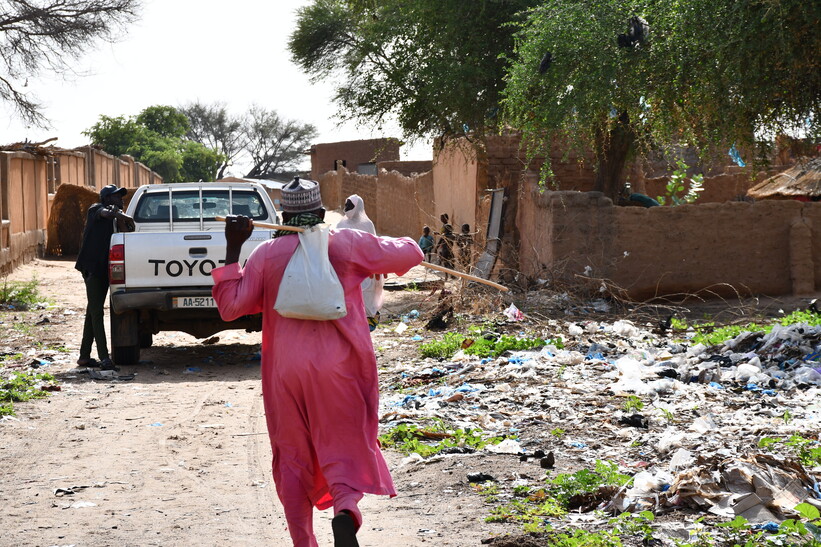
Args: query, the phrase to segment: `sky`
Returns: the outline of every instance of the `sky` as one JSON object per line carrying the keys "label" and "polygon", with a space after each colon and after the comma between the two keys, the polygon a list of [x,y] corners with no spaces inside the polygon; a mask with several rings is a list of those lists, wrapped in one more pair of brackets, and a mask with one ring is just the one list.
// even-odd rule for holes
{"label": "sky", "polygon": [[[337,123],[337,107],[332,101],[333,85],[327,82],[313,84],[290,59],[286,44],[294,26],[297,8],[310,4],[309,0],[145,0],[140,18],[116,43],[99,42],[73,66],[76,74],[67,79],[44,76],[30,79],[27,88],[44,106],[43,112],[53,126],[49,129],[28,128],[6,108],[0,111],[5,119],[0,124],[0,145],[28,140],[35,142],[57,136],[56,146],[72,148],[89,143],[81,133],[98,121],[100,115],[131,116],[152,105],[177,106],[195,101],[209,103],[224,102],[233,113],[244,113],[253,103],[278,112],[283,118],[314,124],[319,132],[318,143],[385,137],[402,137],[397,125],[378,128]],[[401,160],[430,160],[432,155],[430,141],[402,146]]]}

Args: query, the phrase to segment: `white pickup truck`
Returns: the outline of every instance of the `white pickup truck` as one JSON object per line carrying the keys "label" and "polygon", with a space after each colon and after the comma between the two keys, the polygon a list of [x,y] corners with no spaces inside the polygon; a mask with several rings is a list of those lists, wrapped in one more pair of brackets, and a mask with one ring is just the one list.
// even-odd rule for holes
{"label": "white pickup truck", "polygon": [[[125,212],[135,220],[135,232],[115,232],[111,239],[109,262],[112,355],[116,364],[133,364],[139,361],[140,349],[151,346],[153,335],[161,331],[183,331],[200,338],[228,329],[261,330],[260,315],[243,317],[229,323],[221,319],[211,294],[212,283],[211,270],[225,261],[224,223],[216,220],[217,215],[241,214],[260,222],[277,223],[276,211],[265,189],[256,183],[181,183],[150,185],[138,187]],[[242,249],[241,264],[255,247],[273,236],[273,230],[256,228]]]}

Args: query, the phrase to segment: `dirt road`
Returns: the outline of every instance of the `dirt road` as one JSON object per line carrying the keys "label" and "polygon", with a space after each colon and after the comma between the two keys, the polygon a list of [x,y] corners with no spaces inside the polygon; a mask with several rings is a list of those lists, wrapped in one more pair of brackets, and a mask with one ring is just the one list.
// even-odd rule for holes
{"label": "dirt road", "polygon": [[[57,376],[63,389],[46,399],[16,404],[17,416],[0,421],[0,500],[3,505],[0,546],[205,545],[290,545],[290,541],[271,477],[269,445],[265,429],[259,378],[259,333],[221,332],[218,342],[207,345],[183,333],[160,333],[138,366],[121,368],[119,380],[93,380],[76,367],[85,303],[82,280],[70,260],[38,260],[15,271],[9,279],[27,281],[36,276],[41,291],[54,303],[49,309],[20,313],[11,311],[0,314],[0,352],[53,363],[43,369]],[[362,546],[476,545],[493,530],[481,521],[481,497],[463,495],[463,476],[471,467],[457,460],[400,470],[401,455],[388,454],[400,494],[393,500],[368,495],[361,505],[366,520],[359,536]],[[331,545],[330,512],[316,512],[315,526],[320,545]]]}

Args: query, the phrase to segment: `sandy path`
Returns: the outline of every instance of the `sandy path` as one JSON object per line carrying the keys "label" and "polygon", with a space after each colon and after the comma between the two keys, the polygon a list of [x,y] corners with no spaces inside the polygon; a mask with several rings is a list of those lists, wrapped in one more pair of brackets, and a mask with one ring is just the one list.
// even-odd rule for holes
{"label": "sandy path", "polygon": [[[59,377],[63,388],[46,399],[17,405],[17,418],[0,421],[0,498],[3,508],[0,545],[62,546],[67,545],[290,545],[290,541],[270,473],[270,448],[265,430],[259,379],[258,333],[225,331],[216,345],[203,346],[194,338],[181,333],[160,333],[139,366],[124,367],[120,374],[136,374],[132,381],[93,381],[75,367],[85,304],[82,281],[69,260],[38,260],[15,271],[9,279],[28,280],[37,275],[41,289],[56,305],[51,309],[20,316],[4,312],[5,321],[33,321],[44,315],[51,320],[38,331],[43,340],[69,348],[69,353],[57,355],[48,371]],[[425,479],[401,469],[396,475],[400,496],[393,500],[368,495],[361,505],[366,521],[359,535],[362,546],[476,545],[486,532],[464,533],[466,514],[443,497],[421,487]],[[329,512],[314,512],[319,545],[332,545]],[[2,340],[0,346],[25,352],[19,341]],[[388,454],[392,467],[398,466],[401,456]]]}

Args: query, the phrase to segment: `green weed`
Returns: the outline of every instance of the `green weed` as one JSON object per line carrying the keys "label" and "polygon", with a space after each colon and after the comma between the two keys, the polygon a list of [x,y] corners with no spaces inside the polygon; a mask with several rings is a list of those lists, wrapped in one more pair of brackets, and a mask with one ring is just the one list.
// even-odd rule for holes
{"label": "green weed", "polygon": [[655,519],[655,515],[650,511],[642,511],[636,514],[625,512],[610,520],[609,524],[613,525],[616,531],[621,534],[627,534],[635,536],[641,535],[643,545],[648,545],[654,538],[654,531],[651,524]]}
{"label": "green weed", "polygon": [[707,346],[717,345],[734,338],[743,332],[760,332],[765,334],[770,332],[776,324],[783,326],[788,326],[796,324],[806,324],[810,326],[821,326],[821,313],[802,310],[796,310],[772,324],[763,324],[752,322],[742,325],[736,325],[716,326],[715,322],[710,321],[689,325],[684,321],[673,318],[671,324],[674,330],[687,330],[691,328],[696,332],[690,341],[694,344],[703,344]]}
{"label": "green weed", "polygon": [[674,413],[669,410],[665,408],[659,408],[658,410],[660,411],[665,420],[669,423],[675,423],[676,421]]}
{"label": "green weed", "polygon": [[459,349],[463,349],[466,354],[483,358],[490,357],[497,357],[508,351],[526,350],[542,347],[550,343],[560,348],[564,346],[561,339],[547,340],[537,337],[521,337],[504,334],[488,333],[478,326],[468,328],[468,336],[457,333],[446,333],[442,339],[421,344],[419,348],[422,356],[441,359],[447,359],[453,356]]}
{"label": "green weed", "polygon": [[12,325],[13,329],[27,336],[31,336],[34,331],[34,326],[26,323],[17,322]]}
{"label": "green weed", "polygon": [[460,348],[465,338],[460,334],[451,332],[444,335],[443,339],[420,344],[419,349],[421,356],[439,359],[447,359],[453,356]]}
{"label": "green weed", "polygon": [[505,437],[485,437],[482,430],[469,428],[450,430],[441,422],[438,427],[422,429],[412,424],[400,424],[384,434],[379,436],[379,440],[383,447],[392,448],[404,454],[417,453],[424,458],[435,455],[448,448],[463,447],[481,449],[490,444],[499,444]]}
{"label": "green weed", "polygon": [[46,373],[22,372],[16,372],[12,376],[5,380],[0,385],[0,415],[14,415],[14,402],[20,402],[48,396],[48,392],[39,389],[38,386],[43,383],[54,384],[56,379],[50,374]]}
{"label": "green weed", "polygon": [[634,395],[629,395],[623,404],[622,407],[625,412],[640,412],[644,408],[644,404],[640,398]]}
{"label": "green weed", "polygon": [[35,278],[27,282],[19,282],[4,280],[2,286],[0,286],[0,309],[11,309],[26,310],[44,302],[46,300],[38,293],[38,280]]}
{"label": "green weed", "polygon": [[579,494],[596,491],[600,487],[609,485],[624,486],[632,482],[632,477],[618,472],[618,464],[606,461],[597,460],[593,470],[584,469],[571,474],[559,474],[553,479],[548,479],[548,494],[557,499],[564,507],[572,496]]}
{"label": "green weed", "polygon": [[695,175],[689,179],[689,184],[687,184],[687,173],[688,165],[680,158],[676,160],[677,167],[672,173],[666,187],[664,196],[657,196],[657,201],[662,205],[668,204],[671,206],[692,203],[699,197],[699,193],[703,190],[703,174],[699,174]]}
{"label": "green weed", "polygon": [[539,490],[526,499],[515,499],[505,504],[494,507],[491,511],[489,516],[485,518],[485,522],[510,522],[522,524],[529,527],[533,532],[535,527],[540,528],[545,518],[552,517],[562,517],[568,512],[554,499],[545,497],[543,490]]}
{"label": "green weed", "polygon": [[776,445],[780,445],[785,451],[795,457],[806,467],[812,467],[821,466],[821,443],[817,440],[804,437],[796,434],[784,439],[779,439],[771,437],[764,437],[759,440],[758,445],[762,449],[772,450]]}
{"label": "green weed", "polygon": [[548,532],[545,545],[549,545],[552,547],[619,547],[623,546],[620,536],[616,533],[612,531],[602,531],[596,532],[580,529],[576,529],[571,533],[562,533]]}

